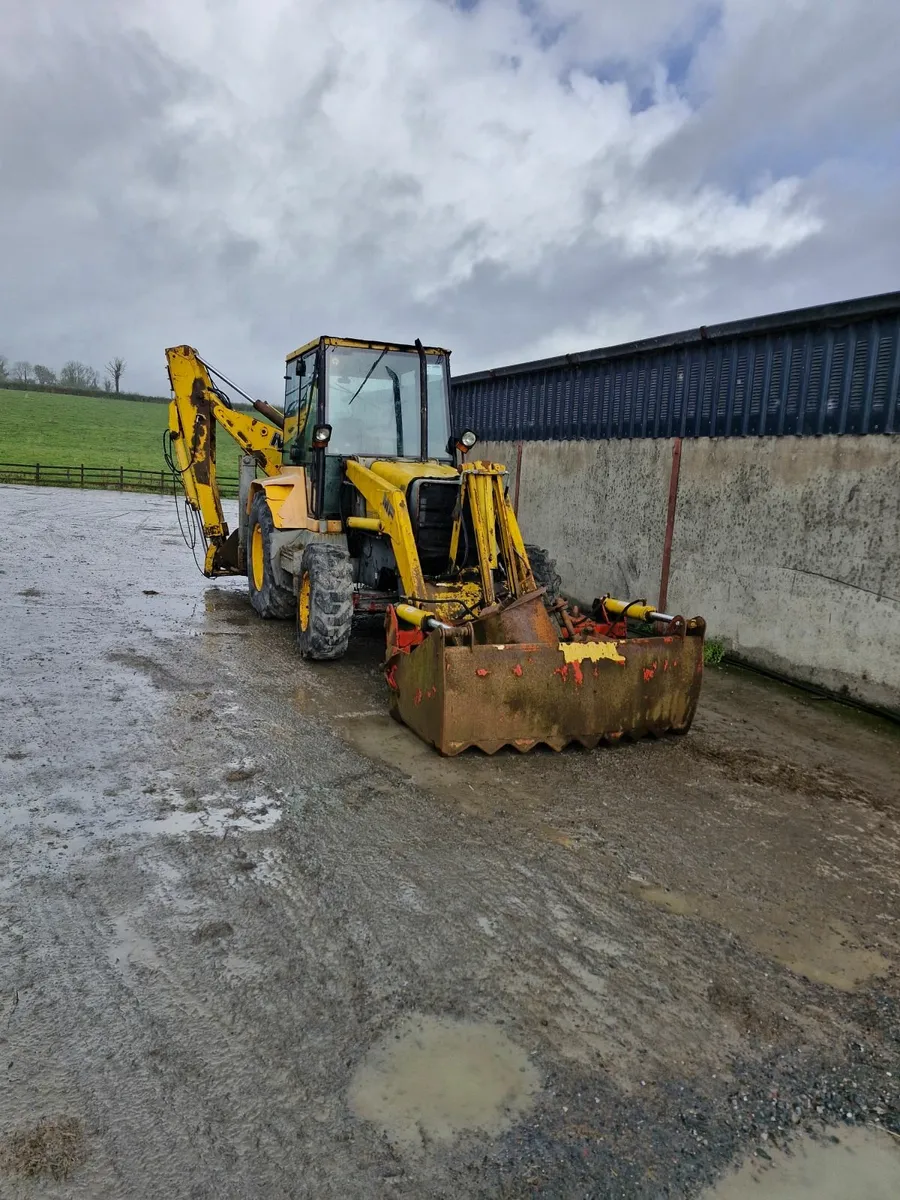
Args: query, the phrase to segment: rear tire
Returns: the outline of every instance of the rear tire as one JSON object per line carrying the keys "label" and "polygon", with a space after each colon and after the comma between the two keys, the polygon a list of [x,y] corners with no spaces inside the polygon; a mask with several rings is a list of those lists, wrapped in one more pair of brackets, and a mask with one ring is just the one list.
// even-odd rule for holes
{"label": "rear tire", "polygon": [[296,603],[297,622],[296,626],[298,647],[303,657],[316,660],[332,660],[341,658],[346,652],[350,637],[353,613],[353,584],[351,564],[348,554],[338,546],[322,542],[310,542],[303,550]]}
{"label": "rear tire", "polygon": [[294,610],[294,597],[292,589],[283,585],[278,578],[272,560],[272,551],[275,529],[273,518],[264,492],[258,492],[253,500],[249,516],[246,553],[248,585],[251,604],[259,616],[265,619],[290,619]]}
{"label": "rear tire", "polygon": [[537,586],[546,588],[546,601],[552,605],[559,597],[561,582],[560,578],[556,571],[556,561],[551,558],[546,550],[538,546],[526,544],[525,548],[530,562],[533,577]]}

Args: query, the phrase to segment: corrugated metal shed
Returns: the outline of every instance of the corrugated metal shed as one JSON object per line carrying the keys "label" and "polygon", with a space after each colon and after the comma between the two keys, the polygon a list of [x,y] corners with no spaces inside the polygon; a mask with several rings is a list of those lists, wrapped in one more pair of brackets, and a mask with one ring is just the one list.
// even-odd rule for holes
{"label": "corrugated metal shed", "polygon": [[459,376],[452,381],[453,428],[474,428],[484,441],[600,439],[643,437],[760,436],[887,433],[900,432],[900,291],[877,296],[697,329],[647,340]]}

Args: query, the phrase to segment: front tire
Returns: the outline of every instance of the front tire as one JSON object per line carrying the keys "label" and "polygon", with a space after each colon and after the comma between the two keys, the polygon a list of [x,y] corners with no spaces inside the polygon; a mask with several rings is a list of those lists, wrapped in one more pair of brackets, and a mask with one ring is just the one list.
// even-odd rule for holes
{"label": "front tire", "polygon": [[250,510],[247,535],[248,539],[246,552],[248,585],[251,604],[260,617],[267,619],[289,619],[294,611],[294,597],[292,589],[284,586],[276,575],[272,553],[275,530],[273,518],[264,492],[258,492],[254,498]]}
{"label": "front tire", "polygon": [[310,542],[303,550],[296,606],[297,622],[296,626],[298,647],[303,657],[316,660],[330,660],[342,658],[349,644],[353,613],[353,583],[350,559],[346,552],[338,546],[322,542]]}
{"label": "front tire", "polygon": [[546,550],[536,545],[526,544],[525,549],[529,559],[533,577],[537,586],[546,588],[546,601],[552,605],[559,597],[561,582],[560,578],[556,571],[556,561],[550,557]]}

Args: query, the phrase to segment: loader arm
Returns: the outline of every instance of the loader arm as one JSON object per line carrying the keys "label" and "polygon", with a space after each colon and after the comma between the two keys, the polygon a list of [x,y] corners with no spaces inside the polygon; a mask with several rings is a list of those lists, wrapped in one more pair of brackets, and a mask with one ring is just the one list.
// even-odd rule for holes
{"label": "loader arm", "polygon": [[[216,424],[221,425],[245,452],[253,457],[261,470],[268,476],[278,475],[282,468],[282,430],[274,425],[231,407],[213,382],[208,369],[194,349],[184,345],[165,350],[173,399],[169,406],[168,434],[173,468],[182,482],[188,505],[198,513],[207,544],[205,574],[231,573],[239,567],[235,534],[230,534],[224,516],[216,473]],[[281,414],[260,402],[254,402],[271,420],[277,421]]]}
{"label": "loader arm", "polygon": [[[442,582],[425,579],[404,490],[381,473],[386,465],[375,460],[371,467],[349,458],[345,464],[346,477],[364,498],[377,523],[375,530],[388,536],[393,549],[403,598],[428,606],[421,615],[436,614],[457,621],[461,612],[471,616],[499,600],[495,575],[502,561],[504,569],[503,599],[510,601],[537,590],[516,518],[504,489],[505,467],[489,462],[464,463],[459,469],[459,491],[450,543],[450,556],[456,581]],[[479,582],[464,582],[458,578],[457,562],[459,555],[461,528],[468,514],[477,549]],[[370,528],[371,518],[349,518],[349,526]]]}

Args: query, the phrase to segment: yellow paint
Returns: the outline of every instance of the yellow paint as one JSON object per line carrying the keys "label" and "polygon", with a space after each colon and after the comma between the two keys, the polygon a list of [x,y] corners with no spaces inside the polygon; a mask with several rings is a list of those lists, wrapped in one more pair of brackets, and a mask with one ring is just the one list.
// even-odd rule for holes
{"label": "yellow paint", "polygon": [[276,528],[280,530],[304,529],[317,533],[340,534],[344,531],[340,519],[323,521],[310,515],[308,511],[306,471],[301,467],[294,467],[271,479],[257,480],[252,483],[248,499],[248,512],[258,492],[264,492]]}
{"label": "yellow paint", "polygon": [[347,520],[347,524],[348,528],[377,533],[383,532],[381,521],[376,517],[366,517],[350,516]]}
{"label": "yellow paint", "polygon": [[224,518],[216,475],[216,426],[221,425],[256,462],[267,476],[277,475],[282,469],[281,455],[282,431],[244,412],[228,408],[218,396],[207,370],[191,347],[184,345],[166,349],[166,355],[172,394],[167,416],[173,456],[188,504],[200,515],[205,536],[213,552],[206,555],[204,574],[235,573],[234,565],[225,567],[217,561],[217,552],[228,539],[229,531]]}
{"label": "yellow paint", "polygon": [[597,641],[582,643],[559,643],[559,649],[563,654],[566,663],[577,662],[587,660],[595,662],[602,660],[608,660],[622,664],[627,660],[619,652],[617,643],[610,641]]}
{"label": "yellow paint", "polygon": [[399,618],[417,627],[421,626],[430,614],[421,609],[409,604],[396,604],[395,609],[396,613]]}
{"label": "yellow paint", "polygon": [[308,517],[306,523],[306,528],[310,531],[316,533],[339,534],[343,533],[343,527],[342,523],[339,519],[333,520],[322,520],[318,518]]}
{"label": "yellow paint", "polygon": [[[365,499],[370,510],[377,514],[383,529],[391,539],[403,592],[407,596],[424,597],[428,595],[404,494],[406,488],[399,488],[383,474],[367,467],[355,460],[347,459],[345,468],[347,477]],[[401,466],[422,469],[423,464],[392,464],[378,463],[383,467]]]}
{"label": "yellow paint", "polygon": [[281,528],[302,528],[308,519],[307,482],[305,472],[300,470],[295,480],[281,506],[280,512]]}
{"label": "yellow paint", "polygon": [[253,529],[251,540],[251,561],[254,586],[258,592],[262,587],[264,579],[264,543],[262,530],[260,525],[256,524]]}
{"label": "yellow paint", "polygon": [[611,597],[604,597],[603,602],[609,615],[621,615],[627,609],[629,618],[636,620],[647,620],[650,613],[656,611],[654,607],[642,601],[631,603],[615,599]]}
{"label": "yellow paint", "polygon": [[370,463],[369,469],[392,486],[406,491],[410,483],[417,479],[442,479],[459,480],[459,474],[456,468],[448,464],[442,464],[435,461],[422,462],[417,461],[375,460]]}
{"label": "yellow paint", "polygon": [[[470,619],[472,612],[478,612],[482,606],[481,585],[477,582],[436,583],[428,585],[428,596],[438,602],[431,606],[431,611],[443,621],[458,622],[465,619]],[[464,618],[460,602],[465,606],[466,614]]]}
{"label": "yellow paint", "polygon": [[305,632],[308,628],[310,616],[311,598],[311,586],[309,574],[305,572],[302,577],[298,598],[298,619],[301,630]]}
{"label": "yellow paint", "polygon": [[269,479],[252,481],[247,501],[248,513],[256,495],[260,492],[264,493],[272,515],[275,527],[279,529],[298,529],[307,527],[308,513],[306,475],[303,467],[292,467]]}
{"label": "yellow paint", "polygon": [[[508,496],[506,485],[507,469],[501,464],[481,460],[461,466],[462,487],[472,513],[479,553],[485,604],[493,600],[493,584],[491,572],[496,566],[500,552],[510,567],[509,573],[513,595],[520,596],[534,591],[536,586],[516,516]],[[451,558],[454,562],[458,549],[461,525],[457,519],[451,538]]]}

